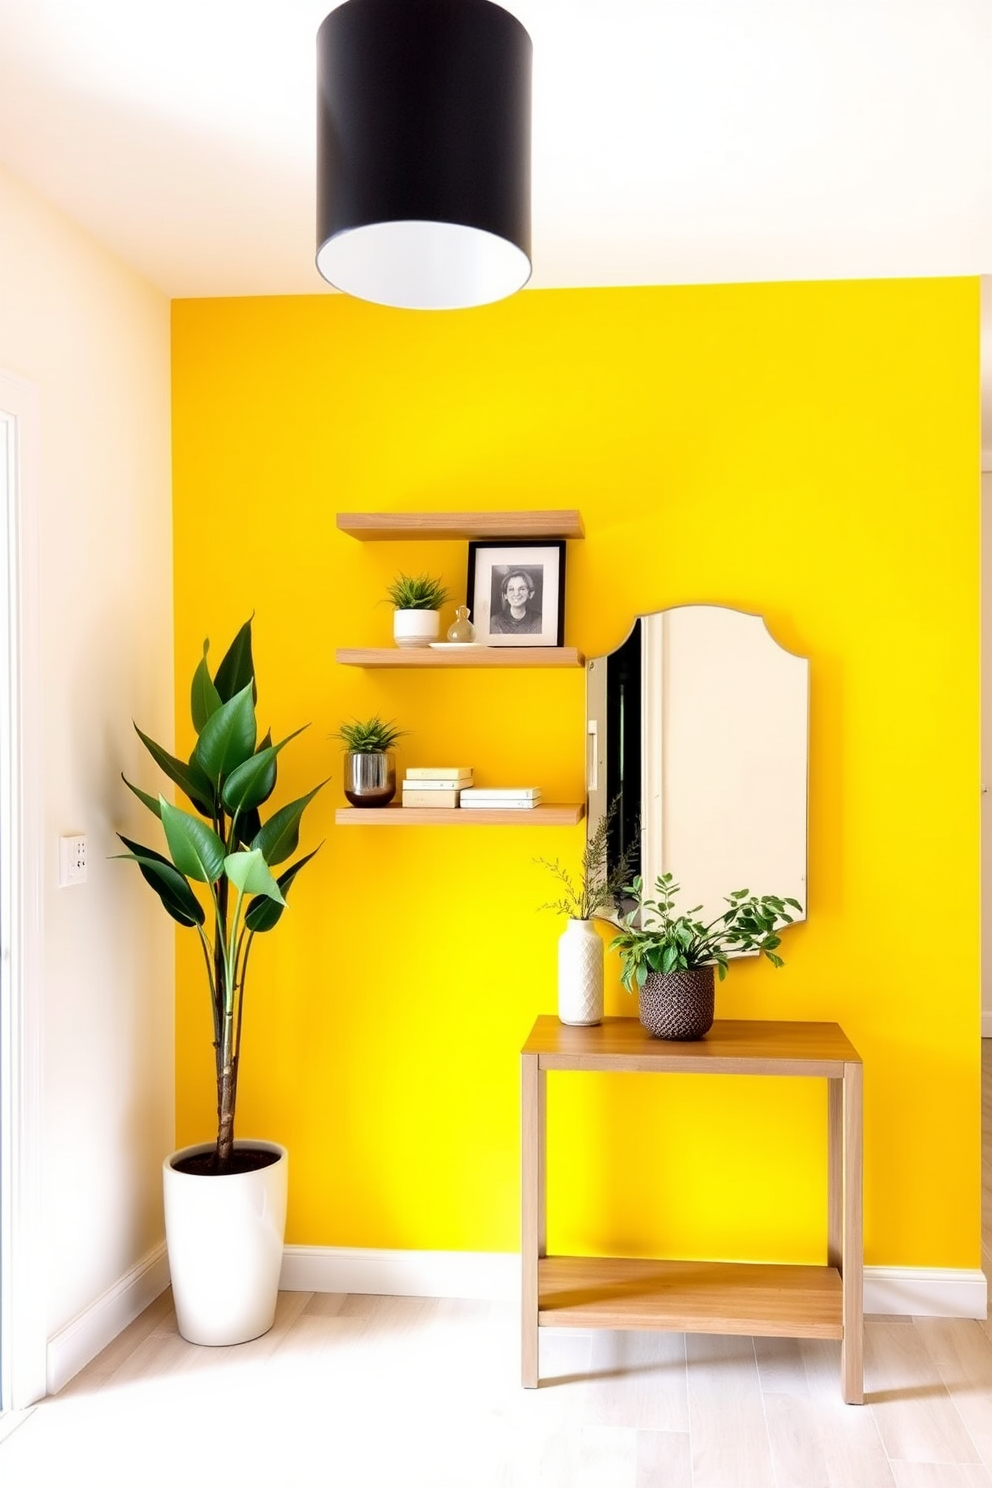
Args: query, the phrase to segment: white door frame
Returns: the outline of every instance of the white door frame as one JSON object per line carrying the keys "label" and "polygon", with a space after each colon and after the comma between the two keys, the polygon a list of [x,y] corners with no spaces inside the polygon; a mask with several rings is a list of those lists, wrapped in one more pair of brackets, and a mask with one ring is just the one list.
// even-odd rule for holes
{"label": "white door frame", "polygon": [[43,983],[42,970],[42,825],[38,522],[41,493],[40,458],[40,394],[35,384],[0,369],[0,414],[6,475],[0,486],[0,527],[5,539],[4,573],[0,603],[0,949],[3,992],[0,1001],[0,1410],[22,1410],[46,1394],[46,1324],[42,1278],[41,1128]]}

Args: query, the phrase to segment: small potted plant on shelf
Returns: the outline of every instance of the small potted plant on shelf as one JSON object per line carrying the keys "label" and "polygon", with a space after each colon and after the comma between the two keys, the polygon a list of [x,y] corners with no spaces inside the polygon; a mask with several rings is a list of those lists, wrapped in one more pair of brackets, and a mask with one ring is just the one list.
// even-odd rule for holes
{"label": "small potted plant on shelf", "polygon": [[387,587],[387,595],[395,607],[393,626],[394,639],[398,647],[407,648],[426,647],[439,636],[439,610],[451,598],[442,580],[426,574],[411,576],[401,573]]}
{"label": "small potted plant on shelf", "polygon": [[592,918],[617,912],[619,900],[637,858],[638,842],[636,836],[610,864],[611,834],[621,798],[615,797],[592,832],[588,835],[577,874],[572,874],[559,860],[535,859],[555,876],[562,888],[560,897],[539,907],[567,917],[568,922],[558,942],[558,1017],[564,1024],[589,1027],[602,1021],[604,1009],[604,946]]}
{"label": "small potted plant on shelf", "polygon": [[674,1040],[696,1040],[706,1035],[714,1019],[714,968],[723,981],[731,955],[762,953],[776,968],[785,964],[777,952],[780,942],[777,929],[794,922],[789,910],[803,911],[797,900],[769,895],[757,897],[744,888],[725,897],[728,909],[707,924],[695,918],[701,905],[679,914],[673,904],[681,888],[668,871],[655,879],[655,898],[647,898],[640,876],[624,891],[632,895],[636,904],[621,920],[621,932],[610,942],[610,948],[619,950],[622,965],[621,982],[629,992],[638,992],[640,1021],[654,1036]]}
{"label": "small potted plant on shelf", "polygon": [[398,739],[409,732],[397,727],[394,721],[385,721],[376,715],[369,719],[344,722],[332,737],[340,739],[346,747],[344,794],[351,805],[358,807],[385,807],[393,799],[396,789],[395,757],[392,751]]}
{"label": "small potted plant on shelf", "polygon": [[278,1143],[235,1139],[235,1117],[248,961],[256,934],[270,931],[280,922],[290,886],[315,852],[299,857],[276,878],[272,870],[297,852],[301,816],[321,786],[275,811],[263,824],[259,811],[275,791],[278,754],[300,729],[273,745],[269,733],[259,742],[255,711],[255,682],[250,621],[241,628],[212,679],[207,666],[208,641],[191,683],[191,713],[197,741],[187,764],[137,729],[139,737],[165,775],[185,794],[197,815],[124,781],[162,825],[167,846],[164,853],[119,834],[127,852],[174,921],[197,932],[204,954],[212,1017],[217,1116],[217,1140],[181,1149],[165,1159],[163,1170],[167,1248],[179,1331],[190,1342],[214,1345],[240,1344],[267,1331],[273,1323],[282,1257],[287,1190],[288,1152]]}

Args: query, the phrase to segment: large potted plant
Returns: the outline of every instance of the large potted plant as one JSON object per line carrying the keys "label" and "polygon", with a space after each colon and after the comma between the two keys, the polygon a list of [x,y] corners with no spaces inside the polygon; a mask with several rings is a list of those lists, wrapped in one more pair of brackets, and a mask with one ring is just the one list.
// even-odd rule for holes
{"label": "large potted plant", "polygon": [[394,747],[399,738],[408,732],[397,727],[395,723],[374,715],[368,719],[343,722],[332,737],[340,739],[346,748],[344,791],[347,800],[355,807],[387,807],[397,791]]}
{"label": "large potted plant", "polygon": [[539,906],[567,918],[567,924],[559,939],[557,1001],[559,1021],[572,1026],[591,1026],[602,1022],[604,1010],[604,945],[593,918],[615,911],[637,855],[638,841],[632,839],[611,864],[610,857],[611,830],[619,808],[619,797],[614,798],[587,839],[576,874],[562,865],[561,860],[535,859],[552,873],[560,885],[559,898]]}
{"label": "large potted plant", "polygon": [[638,994],[640,1023],[655,1037],[681,1041],[703,1038],[713,1024],[715,999],[714,970],[724,980],[730,956],[761,953],[777,968],[785,964],[777,952],[781,940],[776,930],[794,921],[789,909],[803,910],[797,899],[752,895],[748,889],[736,890],[724,898],[729,907],[707,924],[697,918],[701,905],[677,914],[674,902],[681,888],[669,871],[656,878],[654,898],[648,898],[641,877],[635,877],[627,892],[633,896],[634,906],[622,919],[620,932],[609,945],[620,952],[622,985]]}
{"label": "large potted plant", "polygon": [[290,887],[314,852],[299,857],[276,877],[271,870],[297,852],[301,817],[321,786],[277,810],[263,823],[259,811],[275,791],[278,755],[299,730],[273,745],[270,734],[258,740],[250,620],[241,628],[212,678],[207,666],[208,640],[191,685],[191,714],[197,741],[186,763],[134,727],[155,762],[195,809],[191,812],[124,781],[163,826],[164,853],[119,834],[131,858],[175,922],[196,932],[203,951],[212,1018],[217,1116],[216,1138],[170,1154],[163,1167],[167,1245],[179,1331],[188,1341],[215,1345],[243,1342],[268,1330],[274,1318],[284,1233],[289,1155],[279,1143],[235,1138],[235,1122],[248,962],[256,935],[269,932],[280,922]]}
{"label": "large potted plant", "polygon": [[387,595],[395,607],[393,626],[394,640],[400,648],[423,648],[438,639],[440,627],[439,618],[440,608],[451,598],[442,580],[426,574],[412,577],[401,572],[387,587]]}

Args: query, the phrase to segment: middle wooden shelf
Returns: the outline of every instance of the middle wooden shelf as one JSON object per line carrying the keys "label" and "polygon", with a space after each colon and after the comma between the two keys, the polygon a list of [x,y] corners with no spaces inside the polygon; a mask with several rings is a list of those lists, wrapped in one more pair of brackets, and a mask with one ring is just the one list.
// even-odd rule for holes
{"label": "middle wooden shelf", "polygon": [[447,826],[565,826],[580,823],[586,810],[582,803],[549,803],[526,809],[504,808],[485,809],[471,808],[413,808],[392,804],[385,807],[339,808],[335,809],[335,824],[349,826],[409,826],[420,827],[440,825]]}

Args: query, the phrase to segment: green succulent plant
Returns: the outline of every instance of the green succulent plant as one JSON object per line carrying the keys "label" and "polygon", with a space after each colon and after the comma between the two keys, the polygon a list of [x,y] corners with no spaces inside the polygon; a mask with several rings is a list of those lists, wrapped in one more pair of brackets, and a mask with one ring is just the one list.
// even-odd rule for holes
{"label": "green succulent plant", "polygon": [[397,609],[437,611],[451,598],[449,592],[441,580],[426,574],[411,576],[401,573],[387,586],[387,595]]}
{"label": "green succulent plant", "polygon": [[377,714],[365,721],[356,720],[342,723],[339,728],[332,736],[343,741],[349,753],[367,753],[384,752],[392,749],[398,739],[409,732],[395,726],[395,721],[384,721]]}
{"label": "green succulent plant", "polygon": [[166,841],[166,854],[118,834],[128,853],[118,855],[136,862],[143,877],[174,921],[197,932],[204,953],[213,1021],[218,1121],[215,1160],[219,1172],[231,1167],[247,968],[255,935],[271,931],[281,919],[290,886],[318,849],[297,859],[276,878],[271,870],[297,851],[302,814],[325,782],[274,812],[263,824],[259,810],[273,794],[277,777],[277,756],[302,728],[273,745],[269,732],[259,743],[250,619],[238,632],[212,679],[207,664],[208,640],[191,684],[191,716],[197,738],[188,763],[176,758],[135,726],[138,736],[164,774],[184,793],[198,815],[144,792],[122,775],[126,785],[161,823]]}
{"label": "green succulent plant", "polygon": [[671,873],[664,873],[655,880],[655,900],[646,897],[641,877],[637,877],[624,891],[635,899],[634,907],[621,919],[621,931],[609,944],[621,953],[621,983],[631,992],[642,987],[649,972],[670,972],[715,964],[721,981],[725,978],[729,955],[751,952],[763,953],[776,968],[785,963],[776,953],[781,941],[775,930],[793,922],[789,908],[802,913],[802,905],[793,898],[751,895],[749,889],[736,890],[724,898],[730,907],[707,925],[694,917],[702,906],[697,905],[685,913],[675,914],[674,901],[681,889]]}

